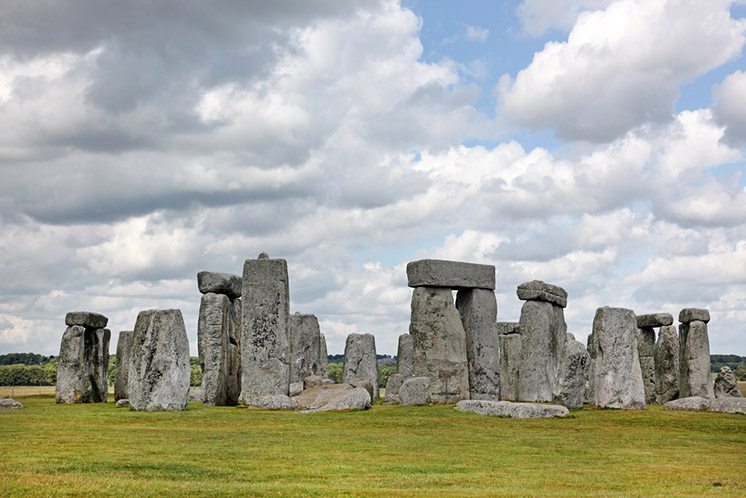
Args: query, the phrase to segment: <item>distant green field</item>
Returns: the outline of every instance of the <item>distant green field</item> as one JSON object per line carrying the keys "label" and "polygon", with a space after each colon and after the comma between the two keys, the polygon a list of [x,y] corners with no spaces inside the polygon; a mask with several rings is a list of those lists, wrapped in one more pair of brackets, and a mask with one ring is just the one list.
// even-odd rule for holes
{"label": "distant green field", "polygon": [[365,412],[304,414],[223,407],[207,408],[196,402],[184,413],[135,413],[109,404],[56,406],[51,396],[31,393],[26,398],[17,394],[25,409],[0,412],[0,496],[60,496],[93,495],[150,496],[179,495],[209,496],[230,495],[259,496],[527,496],[744,496],[746,489],[746,416],[693,412],[670,412],[654,406],[643,411],[579,410],[566,419],[536,420],[511,420],[459,413],[450,406],[409,407],[377,406]]}

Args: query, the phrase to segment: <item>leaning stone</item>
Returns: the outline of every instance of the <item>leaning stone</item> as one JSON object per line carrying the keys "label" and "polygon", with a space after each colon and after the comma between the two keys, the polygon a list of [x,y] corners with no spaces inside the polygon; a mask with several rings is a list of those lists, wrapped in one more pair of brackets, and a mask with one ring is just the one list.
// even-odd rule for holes
{"label": "leaning stone", "polygon": [[710,315],[708,309],[689,308],[685,308],[680,311],[679,318],[679,323],[689,323],[693,321],[700,321],[706,323],[710,322]]}
{"label": "leaning stone", "polygon": [[638,327],[637,334],[637,342],[638,354],[643,380],[643,384],[645,392],[645,398],[646,404],[651,404],[656,402],[655,371],[654,353],[655,347],[655,330],[651,327]]}
{"label": "leaning stone", "polygon": [[319,370],[318,375],[325,378],[328,374],[328,355],[326,339],[324,334],[320,332],[319,337]]}
{"label": "leaning stone", "polygon": [[500,392],[502,400],[514,401],[518,399],[519,393],[519,373],[521,357],[521,334],[500,334],[498,338],[500,349]]}
{"label": "leaning stone", "polygon": [[714,382],[714,394],[716,398],[735,397],[741,397],[742,395],[738,387],[736,378],[729,366],[722,366]]}
{"label": "leaning stone", "polygon": [[287,396],[289,391],[290,351],[288,332],[289,306],[289,295],[287,265],[284,259],[247,259],[244,265],[242,294],[241,381],[241,400],[248,405],[255,405],[260,397],[275,395]]}
{"label": "leaning stone", "polygon": [[723,397],[725,398],[720,398],[708,400],[709,404],[709,409],[712,411],[726,413],[739,414],[746,415],[746,398],[740,397]]}
{"label": "leaning stone", "polygon": [[604,307],[597,310],[593,322],[593,329],[589,353],[591,358],[592,404],[604,408],[640,409],[645,407],[645,393],[637,346],[637,323],[635,313],[629,309]]}
{"label": "leaning stone", "polygon": [[305,413],[314,412],[333,411],[364,410],[370,408],[371,402],[369,393],[365,388],[359,387],[354,387],[348,384],[336,384],[330,385],[318,386],[305,391],[296,398],[297,408]]}
{"label": "leaning stone", "polygon": [[359,334],[353,333],[348,335],[345,346],[343,376],[343,382],[351,384],[357,381],[366,381],[370,383],[372,388],[371,400],[378,398],[378,375],[375,339],[372,334]]}
{"label": "leaning stone", "polygon": [[431,380],[427,377],[412,377],[405,379],[398,391],[400,405],[426,405],[430,400],[430,391],[429,387]]}
{"label": "leaning stone", "polygon": [[320,374],[320,328],[316,315],[295,313],[289,316],[288,325],[288,332],[290,347],[290,383],[301,382],[307,376]]}
{"label": "leaning stone", "polygon": [[271,410],[292,410],[296,409],[296,403],[293,398],[286,395],[264,395],[253,398],[253,403],[247,406]]}
{"label": "leaning stone", "polygon": [[563,308],[567,307],[567,292],[559,286],[552,285],[539,280],[532,281],[520,284],[517,289],[517,295],[520,300],[535,300],[548,302]]}
{"label": "leaning stone", "polygon": [[114,384],[115,400],[128,399],[127,388],[130,353],[132,343],[133,331],[122,331],[119,333],[116,354],[116,365],[117,371]]}
{"label": "leaning stone", "polygon": [[654,314],[637,315],[637,325],[639,328],[648,327],[655,327],[668,326],[673,324],[673,316],[668,313],[652,313]]}
{"label": "leaning stone", "polygon": [[675,326],[663,326],[660,330],[658,338],[654,350],[655,381],[656,385],[656,403],[663,404],[669,401],[677,399],[679,394],[679,341]]}
{"label": "leaning stone", "polygon": [[520,319],[521,341],[521,351],[518,399],[522,401],[539,402],[552,402],[559,394],[559,371],[563,348],[566,341],[566,332],[567,328],[564,318],[563,308],[548,302],[542,301],[530,300],[523,303]]}
{"label": "leaning stone", "polygon": [[310,389],[316,387],[323,385],[323,380],[324,380],[321,376],[315,375],[311,375],[303,379],[303,386],[304,390]]}
{"label": "leaning stone", "polygon": [[198,352],[202,374],[202,401],[207,405],[223,406],[228,404],[228,375],[230,355],[229,327],[231,323],[231,301],[226,295],[209,292],[202,296],[199,310],[198,327]]}
{"label": "leaning stone", "polygon": [[411,305],[410,335],[412,336],[415,355],[415,375],[430,378],[429,389],[430,401],[436,403],[454,403],[460,400],[469,398],[469,386],[465,331],[459,313],[454,304],[451,291],[445,288],[425,287],[418,287],[413,290]]}
{"label": "leaning stone", "polygon": [[466,336],[466,347],[469,366],[468,374],[469,378],[470,399],[500,400],[499,361],[499,347],[496,327],[497,305],[494,291],[483,289],[462,289],[457,292],[456,306],[460,313]]}
{"label": "leaning stone", "polygon": [[582,408],[584,403],[586,385],[589,377],[590,363],[590,358],[585,347],[581,342],[574,340],[568,340],[563,348],[562,359],[560,366],[559,383],[560,392],[555,401],[569,408]]}
{"label": "leaning stone", "polygon": [[130,407],[130,404],[129,399],[125,398],[124,398],[117,400],[115,407],[118,408]]}
{"label": "leaning stone", "polygon": [[176,309],[168,310],[147,310],[139,312],[133,334],[127,391],[132,409],[139,411],[184,410],[188,405],[191,367],[190,367],[189,344],[181,311]]}
{"label": "leaning stone", "polygon": [[408,263],[407,268],[408,283],[409,287],[441,287],[453,289],[470,288],[477,288],[495,290],[495,266],[489,265],[442,260],[425,259]]}
{"label": "leaning stone", "polygon": [[413,337],[409,334],[401,334],[398,339],[397,362],[397,373],[405,377],[409,377],[414,376],[414,352]]}
{"label": "leaning stone", "polygon": [[241,276],[231,274],[215,272],[202,271],[197,273],[198,286],[199,292],[203,294],[212,293],[224,295],[228,296],[232,300],[241,297],[242,291],[242,281]]}
{"label": "leaning stone", "polygon": [[568,415],[569,411],[566,407],[558,405],[531,403],[519,403],[504,401],[468,400],[462,400],[456,406],[456,410],[463,412],[469,412],[484,415],[524,419],[563,417]]}
{"label": "leaning stone", "polygon": [[3,398],[1,399],[0,400],[0,409],[18,409],[23,408],[23,404],[11,398]]}
{"label": "leaning stone", "polygon": [[108,318],[103,315],[94,312],[76,311],[66,313],[65,324],[69,326],[77,325],[97,329],[103,329],[108,324]]}
{"label": "leaning stone", "polygon": [[710,398],[714,396],[710,365],[710,357],[709,342],[706,322],[696,320],[691,322],[679,324],[679,344],[680,365],[679,388],[681,397],[699,396]]}
{"label": "leaning stone", "polygon": [[301,382],[293,382],[289,384],[289,395],[292,397],[299,395],[304,389],[304,384],[301,380]]}
{"label": "leaning stone", "polygon": [[405,378],[402,374],[393,374],[388,377],[386,385],[385,392],[384,403],[399,403],[399,398],[398,393],[401,386]]}
{"label": "leaning stone", "polygon": [[519,322],[497,322],[496,325],[498,335],[511,334],[520,334],[520,326]]}
{"label": "leaning stone", "polygon": [[695,396],[691,397],[687,397],[674,400],[664,403],[663,408],[671,410],[704,410],[709,409],[709,400],[699,396]]}

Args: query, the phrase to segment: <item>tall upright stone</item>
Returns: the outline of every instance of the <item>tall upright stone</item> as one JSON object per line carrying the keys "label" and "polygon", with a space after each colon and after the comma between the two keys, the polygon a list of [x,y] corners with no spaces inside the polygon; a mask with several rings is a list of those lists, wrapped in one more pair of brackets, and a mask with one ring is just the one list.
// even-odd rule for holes
{"label": "tall upright stone", "polygon": [[637,322],[634,312],[628,309],[604,307],[597,309],[593,323],[593,331],[590,340],[589,352],[591,359],[591,375],[592,383],[591,404],[604,408],[641,409],[645,407],[645,393],[637,346]]}
{"label": "tall upright stone", "polygon": [[500,401],[499,360],[500,354],[496,322],[497,316],[497,306],[494,290],[476,289],[460,289],[457,294],[456,307],[459,311],[465,332],[470,392],[470,399]]}
{"label": "tall upright stone", "polygon": [[710,358],[709,341],[707,329],[707,323],[710,318],[708,310],[691,308],[681,310],[679,317],[680,324],[679,329],[679,336],[680,346],[679,351],[680,371],[679,382],[680,398],[695,396],[710,398],[714,397],[713,384],[710,369]]}
{"label": "tall upright stone", "polygon": [[414,352],[413,337],[409,334],[401,334],[398,339],[397,360],[397,373],[401,375],[405,379],[414,376]]}
{"label": "tall upright stone", "polygon": [[183,410],[187,408],[191,372],[188,340],[181,311],[176,308],[166,310],[143,310],[138,315],[132,340],[130,364],[127,387],[131,410],[142,411]]}
{"label": "tall upright stone", "polygon": [[110,331],[104,328],[108,321],[106,317],[97,313],[85,312],[69,312],[64,319],[67,327],[61,342],[57,375],[56,392],[56,403],[79,403],[106,402],[108,394],[108,372]]}
{"label": "tall upright stone", "polygon": [[241,376],[241,400],[248,405],[263,405],[262,398],[268,396],[287,396],[289,392],[290,364],[290,347],[288,333],[289,305],[289,290],[287,264],[284,259],[271,259],[262,253],[259,259],[245,261],[243,273],[242,301]]}
{"label": "tall upright stone", "polygon": [[655,331],[651,326],[638,327],[637,332],[637,346],[644,387],[646,404],[652,404],[656,402],[655,369],[654,351],[656,342]]}
{"label": "tall upright stone", "polygon": [[115,401],[128,398],[127,387],[131,344],[132,346],[133,331],[120,331],[118,338],[116,356],[116,363],[117,371],[114,384],[115,396]]}
{"label": "tall upright stone", "polygon": [[590,367],[590,357],[584,345],[578,341],[573,339],[567,341],[563,349],[562,358],[560,365],[559,384],[559,394],[554,401],[561,404],[568,408],[581,408],[584,404],[586,385],[589,377]]}
{"label": "tall upright stone", "polygon": [[320,333],[319,338],[319,376],[323,378],[327,378],[328,374],[328,355],[327,344],[325,336],[323,333]]}
{"label": "tall upright stone", "polygon": [[302,382],[307,377],[313,375],[320,375],[320,328],[316,315],[295,313],[289,316],[288,329],[289,333],[291,361],[290,366],[290,383]]}
{"label": "tall upright stone", "polygon": [[371,383],[373,387],[373,393],[372,400],[378,398],[379,389],[378,384],[378,375],[375,339],[372,334],[361,334],[353,333],[348,335],[345,346],[344,358],[343,379],[344,383],[352,384],[353,382],[366,381]]}
{"label": "tall upright stone", "polygon": [[415,376],[426,377],[430,380],[428,387],[429,399],[435,403],[454,403],[463,399],[469,399],[469,388],[468,365],[466,346],[466,334],[449,288],[431,287],[415,287],[412,297],[411,308],[410,334],[413,340],[415,360]]}
{"label": "tall upright stone", "polygon": [[228,390],[230,354],[230,334],[228,329],[232,326],[232,305],[228,296],[215,293],[207,293],[202,296],[199,312],[198,327],[198,351],[202,375],[202,401],[208,405],[229,405]]}
{"label": "tall upright stone", "polygon": [[657,342],[655,343],[654,353],[656,392],[656,404],[662,404],[679,398],[679,374],[680,370],[679,361],[679,340],[678,335],[674,326],[661,326]]}
{"label": "tall upright stone", "polygon": [[519,322],[497,322],[498,338],[498,342],[500,350],[500,390],[501,400],[512,401],[518,400],[519,396],[519,378],[521,355],[521,339]]}
{"label": "tall upright stone", "polygon": [[242,298],[236,298],[231,301],[231,306],[229,315],[228,336],[228,368],[226,384],[228,405],[236,405],[239,401],[241,390],[241,338],[242,308]]}

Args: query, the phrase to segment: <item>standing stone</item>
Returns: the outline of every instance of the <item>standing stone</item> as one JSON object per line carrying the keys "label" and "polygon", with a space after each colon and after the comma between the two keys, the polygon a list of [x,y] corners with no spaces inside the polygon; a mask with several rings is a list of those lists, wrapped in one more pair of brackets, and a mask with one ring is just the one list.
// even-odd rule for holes
{"label": "standing stone", "polygon": [[418,405],[424,405],[432,401],[430,397],[431,390],[429,387],[431,380],[429,377],[411,377],[406,379],[405,379],[402,385],[399,389],[399,400],[401,405],[409,406]]}
{"label": "standing stone", "polygon": [[132,343],[133,331],[121,331],[119,334],[116,355],[116,363],[117,371],[114,384],[115,396],[115,401],[128,398],[127,389],[128,376],[130,357],[130,351]]}
{"label": "standing stone", "polygon": [[710,357],[709,342],[706,322],[696,320],[686,323],[681,323],[679,327],[680,355],[680,364],[679,389],[681,398],[695,396],[710,398],[714,396],[712,379],[710,369]]}
{"label": "standing stone", "polygon": [[239,401],[241,390],[241,333],[242,311],[242,302],[241,298],[235,298],[231,303],[228,326],[228,369],[226,382],[227,402],[230,405],[237,405]]}
{"label": "standing stone", "polygon": [[523,304],[520,319],[521,343],[521,351],[519,385],[519,400],[533,402],[552,402],[559,394],[559,384],[558,379],[563,348],[565,344],[567,328],[564,318],[563,308],[546,301],[529,300]]}
{"label": "standing stone", "polygon": [[324,334],[320,332],[319,337],[319,371],[318,375],[323,378],[327,378],[328,374],[328,353],[326,340]]}
{"label": "standing stone", "polygon": [[[655,371],[654,348],[655,350],[655,330],[651,327],[646,326],[642,328],[638,325],[637,334],[637,341],[638,353],[643,380],[643,384],[645,392],[645,398],[646,404],[652,404],[656,402]],[[640,321],[638,316],[638,324],[639,324]]]}
{"label": "standing stone", "polygon": [[414,348],[413,337],[409,334],[401,334],[398,339],[397,362],[397,373],[406,378],[414,376]]}
{"label": "standing stone", "polygon": [[582,408],[584,403],[586,386],[589,377],[590,365],[590,357],[584,345],[580,342],[576,340],[568,340],[563,349],[562,360],[560,366],[560,371],[559,382],[560,392],[555,401],[568,408]]}
{"label": "standing stone", "polygon": [[378,375],[375,342],[375,337],[371,334],[359,334],[353,333],[348,335],[345,346],[343,376],[343,382],[349,384],[359,381],[367,381],[372,385],[373,391],[372,401],[377,398],[379,389],[378,384]]}
{"label": "standing stone", "polygon": [[674,326],[664,326],[660,328],[658,340],[655,345],[654,354],[656,393],[656,404],[663,404],[679,397],[679,340],[678,335]]}
{"label": "standing stone", "polygon": [[291,359],[290,368],[290,383],[301,382],[310,375],[318,375],[320,371],[320,330],[317,316],[310,314],[301,314],[297,313],[289,316],[288,329]]}
{"label": "standing stone", "polygon": [[187,406],[189,394],[190,372],[189,344],[181,311],[176,309],[167,310],[145,310],[138,314],[132,340],[130,364],[127,387],[131,409],[139,411],[184,410]]}
{"label": "standing stone", "polygon": [[241,381],[241,400],[248,405],[260,405],[262,396],[285,396],[289,395],[290,350],[288,332],[289,304],[289,292],[287,266],[285,259],[271,259],[263,258],[255,260],[247,259],[244,264],[242,296]]}
{"label": "standing stone", "polygon": [[714,395],[716,398],[735,397],[743,397],[738,387],[736,378],[729,366],[722,366],[717,376],[714,385]]}
{"label": "standing stone", "polygon": [[415,362],[415,375],[429,378],[428,388],[430,401],[437,403],[454,403],[462,399],[469,399],[469,382],[465,332],[450,289],[430,287],[416,287],[413,292],[411,306],[410,334],[413,339]]}
{"label": "standing stone", "polygon": [[228,404],[228,385],[230,354],[229,328],[232,323],[232,305],[227,295],[212,293],[207,293],[202,296],[199,312],[198,329],[198,351],[202,375],[202,401],[207,405],[223,406]]}
{"label": "standing stone", "polygon": [[591,376],[593,388],[591,403],[602,408],[640,409],[645,407],[645,394],[637,347],[637,324],[634,312],[628,309],[604,307],[598,309],[595,314],[589,351],[591,359]]}
{"label": "standing stone", "polygon": [[470,392],[470,399],[489,400],[500,400],[499,361],[499,348],[496,322],[497,312],[497,305],[494,291],[483,289],[462,289],[457,292],[456,306],[459,311],[465,332]]}
{"label": "standing stone", "polygon": [[519,378],[521,355],[521,335],[517,333],[512,333],[508,334],[500,334],[498,338],[500,350],[500,371],[499,375],[501,400],[516,401],[519,396]]}
{"label": "standing stone", "polygon": [[84,362],[83,355],[85,327],[78,325],[71,325],[66,328],[61,341],[60,353],[58,357],[58,365],[56,387],[56,403],[82,403],[82,396],[83,372],[85,367]]}
{"label": "standing stone", "polygon": [[68,326],[62,338],[58,366],[56,389],[56,403],[79,403],[106,402],[108,395],[108,372],[110,331],[103,328],[109,320],[102,315],[88,312],[70,312],[65,316],[65,321]]}

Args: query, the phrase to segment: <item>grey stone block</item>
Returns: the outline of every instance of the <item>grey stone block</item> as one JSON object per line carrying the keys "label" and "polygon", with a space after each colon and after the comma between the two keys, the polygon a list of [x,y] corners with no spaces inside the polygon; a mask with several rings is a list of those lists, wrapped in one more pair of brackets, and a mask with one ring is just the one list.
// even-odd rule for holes
{"label": "grey stone block", "polygon": [[723,365],[717,375],[714,384],[714,394],[716,398],[733,397],[741,397],[742,395],[738,386],[736,378],[730,367]]}
{"label": "grey stone block", "polygon": [[660,330],[658,338],[654,350],[655,381],[656,391],[656,404],[663,404],[667,402],[678,398],[679,392],[679,339],[675,327],[671,326],[663,326]]}
{"label": "grey stone block", "polygon": [[369,381],[373,389],[372,400],[378,398],[378,374],[375,341],[373,334],[358,334],[354,333],[348,335],[345,346],[343,376],[343,382],[351,384],[357,381]]}
{"label": "grey stone block", "polygon": [[408,263],[407,267],[408,285],[412,287],[443,287],[453,289],[470,288],[495,289],[495,266],[489,265],[442,260],[425,259]]}
{"label": "grey stone block", "polygon": [[651,314],[637,315],[637,326],[641,328],[646,327],[655,327],[668,326],[673,324],[673,316],[669,313],[655,313]]}
{"label": "grey stone block", "polygon": [[73,311],[67,313],[65,319],[65,324],[69,326],[77,325],[95,329],[103,329],[108,324],[108,318],[98,313],[82,311]]}
{"label": "grey stone block", "polygon": [[520,326],[519,322],[497,322],[496,324],[497,330],[498,335],[510,334],[520,334]]}
{"label": "grey stone block", "polygon": [[552,402],[559,394],[559,382],[560,364],[565,343],[567,327],[564,318],[563,308],[546,301],[528,300],[522,306],[520,321],[521,339],[521,353],[519,383],[519,400],[533,402]]}
{"label": "grey stone block", "polygon": [[690,308],[685,308],[680,311],[679,316],[679,323],[689,323],[693,321],[700,321],[706,323],[710,322],[710,315],[708,309]]}
{"label": "grey stone block", "polygon": [[404,380],[398,392],[400,404],[407,406],[428,404],[431,400],[430,393],[431,389],[430,388],[431,379],[427,377],[411,377]]}
{"label": "grey stone block", "polygon": [[466,337],[466,347],[469,366],[468,373],[469,377],[470,399],[500,400],[499,361],[500,354],[496,324],[497,306],[494,291],[483,289],[462,289],[457,292],[456,307],[459,310]]}
{"label": "grey stone block", "polygon": [[397,354],[397,373],[403,376],[404,378],[414,376],[414,345],[412,336],[409,334],[403,334],[399,336]]}
{"label": "grey stone block", "polygon": [[707,325],[704,321],[694,321],[681,323],[679,327],[679,357],[680,367],[679,384],[680,397],[700,396],[707,398],[714,398],[713,384],[710,367],[710,352]]}
{"label": "grey stone block", "polygon": [[106,402],[108,395],[108,372],[110,331],[107,329],[86,327],[79,325],[69,325],[63,335],[58,362],[56,389],[56,403],[81,403]]}
{"label": "grey stone block", "polygon": [[500,392],[502,400],[516,401],[519,396],[519,376],[521,357],[521,334],[503,334],[498,336],[500,351]]}
{"label": "grey stone block", "polygon": [[130,357],[130,351],[132,343],[133,331],[122,331],[119,333],[116,354],[116,360],[117,372],[114,383],[115,401],[128,398],[127,389],[128,376]]}
{"label": "grey stone block", "polygon": [[559,394],[554,401],[568,408],[582,408],[584,403],[586,386],[589,377],[590,369],[590,357],[587,352],[586,347],[580,342],[573,339],[566,342],[563,350],[559,373]]}
{"label": "grey stone block", "polygon": [[543,418],[564,417],[568,415],[569,411],[566,407],[558,405],[531,403],[520,403],[503,401],[469,400],[459,401],[456,407],[457,411],[476,413],[476,414],[503,417],[525,419]]}
{"label": "grey stone block", "polygon": [[539,280],[532,281],[520,284],[517,289],[517,295],[520,300],[535,300],[548,302],[563,308],[567,307],[567,292],[559,286],[548,284]]}
{"label": "grey stone block", "polygon": [[242,281],[241,276],[232,274],[204,271],[197,273],[198,286],[199,292],[203,294],[212,293],[226,295],[232,300],[241,297],[242,291]]}
{"label": "grey stone block", "polygon": [[348,384],[333,384],[318,386],[307,390],[295,398],[298,409],[305,413],[315,412],[334,411],[364,410],[370,408],[371,404],[370,394],[365,388],[359,387],[354,387]]}
{"label": "grey stone block", "polygon": [[290,382],[301,382],[305,377],[321,374],[320,355],[321,334],[317,317],[311,314],[301,314],[297,313],[289,316],[288,329],[290,344]]}

